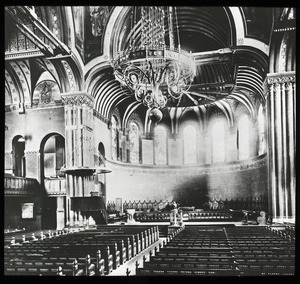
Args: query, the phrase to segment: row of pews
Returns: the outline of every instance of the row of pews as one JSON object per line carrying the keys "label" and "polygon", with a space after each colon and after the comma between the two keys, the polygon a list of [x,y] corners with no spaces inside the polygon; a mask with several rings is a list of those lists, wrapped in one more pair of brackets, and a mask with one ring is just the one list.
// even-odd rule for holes
{"label": "row of pews", "polygon": [[259,275],[264,276],[270,276],[285,275],[290,276],[295,274],[295,239],[293,239],[288,235],[284,235],[278,231],[269,226],[266,227],[244,227],[236,229],[230,228],[226,230],[229,242],[235,257],[241,275],[250,276],[255,276]]}
{"label": "row of pews", "polygon": [[215,226],[198,226],[185,226],[185,230],[181,230],[174,236],[170,236],[163,247],[161,246],[151,254],[148,261],[143,261],[143,267],[136,267],[136,275],[141,276],[151,275],[153,276],[253,276],[294,275],[295,265],[295,244],[294,240],[278,233],[268,227],[245,227],[225,226],[221,227]]}
{"label": "row of pews", "polygon": [[39,239],[37,238],[30,241],[22,240],[22,243],[14,241],[4,249],[4,275],[42,275],[91,276],[97,276],[109,275],[112,271],[120,266],[148,247],[159,239],[159,231],[157,226],[146,226],[140,225],[136,226],[126,225],[107,226],[99,226],[95,229],[85,230],[76,232],[53,235],[50,234]]}
{"label": "row of pews", "polygon": [[[211,211],[203,212],[192,211],[190,212],[186,211],[188,212],[183,212],[183,215],[184,221],[191,222],[207,221],[211,222],[216,221],[233,221],[234,219],[241,220],[242,218],[242,213],[241,216],[234,217],[232,213],[230,212],[221,211],[215,212]],[[134,215],[134,219],[139,222],[169,222],[170,220],[170,212],[136,212]]]}

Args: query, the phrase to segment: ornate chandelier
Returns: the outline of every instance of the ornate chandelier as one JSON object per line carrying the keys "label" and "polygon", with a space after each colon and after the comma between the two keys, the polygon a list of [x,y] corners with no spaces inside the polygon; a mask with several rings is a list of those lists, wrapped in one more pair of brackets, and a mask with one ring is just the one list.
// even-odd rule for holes
{"label": "ornate chandelier", "polygon": [[[137,7],[133,7],[131,20],[134,24],[134,27],[128,48],[120,52],[117,57],[113,60],[113,65],[115,78],[125,87],[129,89],[137,101],[141,102],[151,110],[150,116],[155,113],[160,113],[160,117],[162,117],[160,110],[166,106],[169,101],[173,105],[179,105],[182,95],[187,94],[195,76],[196,70],[195,61],[191,53],[181,50],[176,8],[172,7],[159,7],[147,6],[145,7],[140,7],[140,18],[137,17]],[[177,47],[175,47],[174,31],[175,27],[177,30]],[[169,47],[166,44],[166,30],[168,30]],[[134,31],[138,34],[133,38]]]}

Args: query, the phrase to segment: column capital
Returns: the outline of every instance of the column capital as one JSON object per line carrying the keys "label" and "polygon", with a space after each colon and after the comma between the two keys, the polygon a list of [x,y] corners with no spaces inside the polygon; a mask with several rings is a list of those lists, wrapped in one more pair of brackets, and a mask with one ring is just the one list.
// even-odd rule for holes
{"label": "column capital", "polygon": [[73,92],[71,93],[62,93],[61,96],[62,101],[65,105],[72,106],[79,106],[86,105],[92,108],[93,108],[94,100],[94,98],[86,92]]}
{"label": "column capital", "polygon": [[295,72],[285,72],[281,73],[271,73],[267,74],[267,81],[269,85],[275,84],[275,85],[287,83],[292,83],[296,81],[296,79]]}

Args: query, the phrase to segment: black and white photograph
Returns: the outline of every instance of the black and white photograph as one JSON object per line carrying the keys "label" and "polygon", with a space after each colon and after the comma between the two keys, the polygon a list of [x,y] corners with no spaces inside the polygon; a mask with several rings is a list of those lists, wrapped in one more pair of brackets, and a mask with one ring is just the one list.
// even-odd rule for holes
{"label": "black and white photograph", "polygon": [[298,275],[296,261],[296,6],[252,6],[240,1],[241,6],[210,6],[208,2],[199,2],[197,6],[147,6],[83,6],[41,6],[4,6],[4,66],[4,201],[4,276],[65,276],[124,277],[128,279],[181,276],[202,278],[233,277],[242,281],[248,277],[284,276],[291,279]]}

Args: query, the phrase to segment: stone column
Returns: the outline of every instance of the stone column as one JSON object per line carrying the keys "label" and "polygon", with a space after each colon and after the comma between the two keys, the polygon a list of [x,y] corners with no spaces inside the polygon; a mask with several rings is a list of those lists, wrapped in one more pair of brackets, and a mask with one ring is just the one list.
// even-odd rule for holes
{"label": "stone column", "polygon": [[71,93],[66,93],[62,94],[62,100],[65,105],[65,115],[66,159],[66,167],[67,175],[66,173],[67,185],[66,191],[67,205],[67,223],[71,226],[81,224],[83,224],[83,217],[80,212],[73,212],[71,209],[71,197],[80,197],[84,196],[85,178],[82,176],[76,176],[72,174],[72,170],[89,169],[94,167],[93,150],[93,98],[85,92],[75,92]]}
{"label": "stone column", "polygon": [[57,206],[56,215],[57,225],[56,230],[62,230],[65,226],[65,217],[64,200],[64,196],[57,196]]}
{"label": "stone column", "polygon": [[269,145],[269,189],[271,193],[272,201],[272,210],[273,220],[280,222],[288,221],[295,222],[295,114],[295,72],[286,72],[282,73],[268,74],[269,93],[267,99],[267,108],[269,135],[268,139]]}

